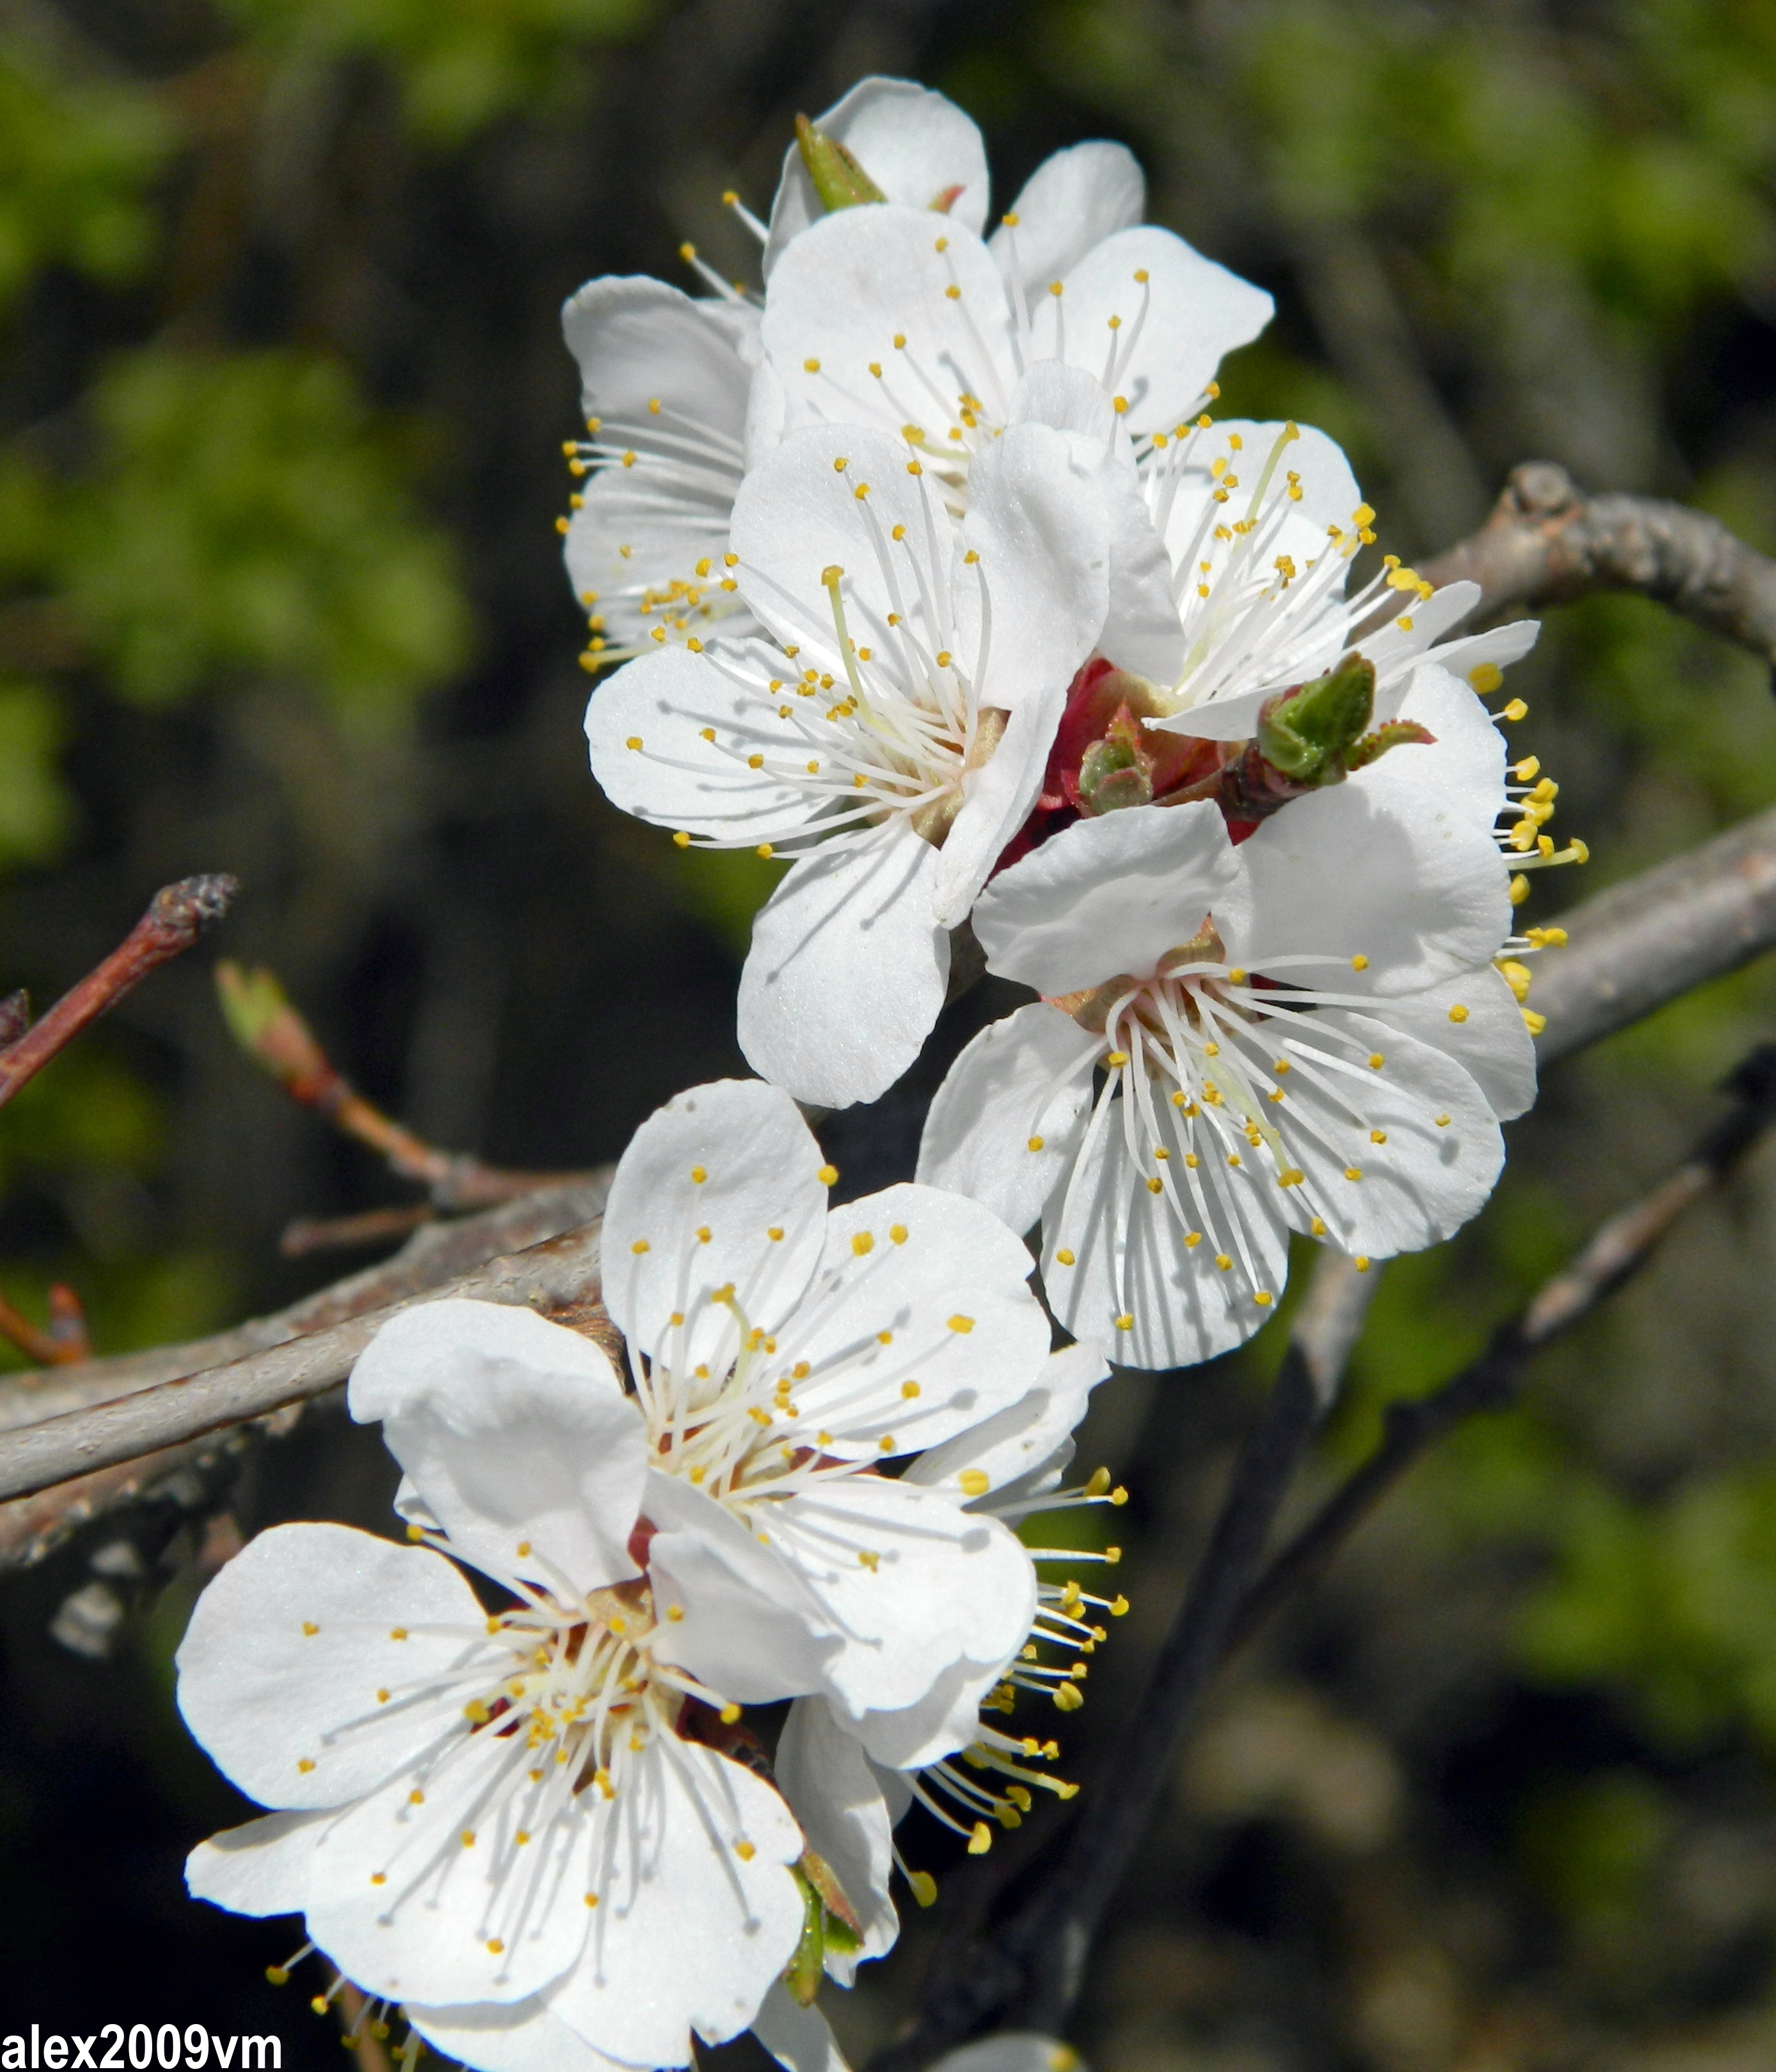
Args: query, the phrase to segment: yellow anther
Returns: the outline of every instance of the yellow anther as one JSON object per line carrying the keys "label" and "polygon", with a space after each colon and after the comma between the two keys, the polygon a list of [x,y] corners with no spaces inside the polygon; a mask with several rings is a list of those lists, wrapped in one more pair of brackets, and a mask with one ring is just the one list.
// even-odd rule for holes
{"label": "yellow anther", "polygon": [[817,1171],[816,1178],[822,1186],[829,1188],[836,1184],[840,1176],[837,1168],[829,1164],[824,1164]]}
{"label": "yellow anther", "polygon": [[1071,1267],[1075,1264],[1075,1256],[1072,1251],[1064,1248],[1058,1250],[1054,1256],[1057,1264],[1066,1267]]}
{"label": "yellow anther", "polygon": [[1219,1253],[1215,1256],[1215,1263],[1219,1271],[1226,1272],[1231,1270],[1234,1263],[1231,1256],[1224,1253]]}
{"label": "yellow anther", "polygon": [[1039,1134],[1027,1138],[1027,1149],[1032,1153],[1040,1152],[1044,1147],[1045,1140]]}
{"label": "yellow anther", "polygon": [[1469,1010],[1466,1005],[1458,1003],[1451,1005],[1448,1011],[1448,1019],[1453,1023],[1459,1025],[1466,1022],[1469,1018]]}
{"label": "yellow anther", "polygon": [[1133,1330],[1135,1324],[1135,1319],[1132,1314],[1125,1313],[1116,1317],[1115,1320],[1115,1326],[1118,1330],[1125,1332]]}
{"label": "yellow anther", "polygon": [[964,1494],[972,1498],[987,1494],[990,1487],[990,1478],[985,1471],[979,1469],[968,1469],[961,1471],[958,1476],[958,1485]]}
{"label": "yellow anther", "polygon": [[853,1233],[851,1241],[851,1248],[854,1256],[860,1257],[866,1256],[874,1249],[874,1240],[873,1235],[865,1231]]}
{"label": "yellow anther", "polygon": [[1350,959],[1351,969],[1359,972],[1368,968],[1369,960],[1366,956],[1359,953]]}
{"label": "yellow anther", "polygon": [[948,1328],[953,1332],[964,1335],[971,1333],[974,1327],[974,1319],[958,1313],[951,1316],[948,1321]]}

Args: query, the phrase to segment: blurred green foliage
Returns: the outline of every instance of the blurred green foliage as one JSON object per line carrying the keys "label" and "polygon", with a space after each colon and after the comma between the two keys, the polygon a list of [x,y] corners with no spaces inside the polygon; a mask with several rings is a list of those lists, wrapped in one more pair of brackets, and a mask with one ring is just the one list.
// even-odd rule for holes
{"label": "blurred green foliage", "polygon": [[258,49],[279,61],[294,58],[315,64],[343,56],[373,55],[390,64],[413,130],[434,146],[459,145],[491,121],[518,107],[547,104],[578,47],[631,35],[654,12],[651,0],[223,0],[224,6]]}
{"label": "blurred green foliage", "polygon": [[453,675],[467,657],[469,619],[450,545],[418,512],[405,484],[401,428],[371,411],[343,367],[295,350],[203,356],[150,348],[109,368],[89,399],[98,455],[89,473],[68,491],[56,556],[61,591],[80,626],[107,661],[109,681],[129,700],[161,705],[242,675],[293,677],[310,684],[347,726],[385,730],[405,717],[416,697]]}
{"label": "blurred green foliage", "polygon": [[107,80],[56,79],[48,66],[33,63],[20,40],[0,52],[0,312],[9,311],[44,266],[63,263],[101,281],[117,283],[142,270],[158,243],[158,224],[149,189],[176,143],[176,128],[154,97],[132,85]]}

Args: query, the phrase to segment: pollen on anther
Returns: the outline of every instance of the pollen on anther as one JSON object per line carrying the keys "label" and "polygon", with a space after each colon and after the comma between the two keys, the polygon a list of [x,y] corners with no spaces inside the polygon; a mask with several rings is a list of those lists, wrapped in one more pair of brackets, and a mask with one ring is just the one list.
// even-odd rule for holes
{"label": "pollen on anther", "polygon": [[313,1771],[315,1767],[314,1761],[310,1758],[304,1758],[298,1760],[297,1766],[300,1774],[306,1774]]}
{"label": "pollen on anther", "polygon": [[1352,970],[1360,972],[1368,968],[1369,960],[1367,956],[1359,953],[1350,959]]}
{"label": "pollen on anther", "polygon": [[1070,1267],[1075,1264],[1075,1256],[1072,1250],[1063,1248],[1054,1254],[1057,1264]]}
{"label": "pollen on anther", "polygon": [[958,1313],[951,1316],[948,1321],[948,1329],[959,1334],[966,1334],[971,1333],[974,1327],[974,1319]]}
{"label": "pollen on anther", "polygon": [[1033,1135],[1027,1141],[1027,1149],[1033,1153],[1039,1152],[1043,1149],[1045,1140],[1040,1135]]}
{"label": "pollen on anther", "polygon": [[1231,1256],[1223,1252],[1215,1256],[1215,1263],[1219,1271],[1226,1272],[1231,1270],[1233,1264]]}
{"label": "pollen on anther", "polygon": [[319,1629],[318,1624],[311,1621],[304,1621],[302,1626],[303,1634],[307,1637],[313,1637],[319,1634]]}
{"label": "pollen on anther", "polygon": [[867,1231],[859,1231],[853,1234],[851,1241],[851,1248],[854,1256],[860,1257],[866,1256],[874,1249],[874,1241],[873,1235]]}
{"label": "pollen on anther", "polygon": [[1115,1318],[1115,1326],[1117,1330],[1126,1332],[1133,1330],[1136,1318],[1130,1314],[1125,1313]]}
{"label": "pollen on anther", "polygon": [[890,1241],[897,1245],[903,1244],[906,1241],[909,1233],[906,1225],[898,1223],[890,1227]]}
{"label": "pollen on anther", "polygon": [[828,1163],[822,1166],[818,1170],[816,1177],[820,1185],[829,1188],[836,1184],[840,1176],[838,1169]]}

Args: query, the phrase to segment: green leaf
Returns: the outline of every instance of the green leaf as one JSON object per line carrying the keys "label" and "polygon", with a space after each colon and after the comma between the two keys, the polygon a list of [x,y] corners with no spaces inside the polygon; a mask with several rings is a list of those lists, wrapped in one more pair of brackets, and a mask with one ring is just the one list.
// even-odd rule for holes
{"label": "green leaf", "polygon": [[225,356],[186,355],[152,347],[115,361],[92,397],[100,454],[92,474],[68,492],[60,572],[69,606],[125,697],[146,705],[172,704],[229,675],[294,678],[310,683],[344,723],[363,732],[387,732],[404,721],[417,697],[459,669],[469,651],[469,622],[450,541],[420,513],[410,492],[407,458],[336,362],[294,349]]}

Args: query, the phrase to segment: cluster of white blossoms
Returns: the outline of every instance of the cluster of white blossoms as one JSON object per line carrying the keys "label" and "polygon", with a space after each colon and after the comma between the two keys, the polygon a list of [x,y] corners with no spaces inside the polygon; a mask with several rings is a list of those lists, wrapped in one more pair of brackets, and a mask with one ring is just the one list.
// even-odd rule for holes
{"label": "cluster of white blossoms", "polygon": [[[928,1901],[893,1832],[915,1802],[980,1850],[1050,1787],[1056,1745],[1017,1716],[1027,1693],[1070,1711],[1116,1598],[1046,1575],[1117,1554],[1032,1550],[1022,1521],[1058,1505],[1122,1500],[1104,1474],[1063,1490],[1073,1429],[1108,1364],[1175,1369],[1235,1347],[1275,1313],[1296,1231],[1368,1261],[1445,1239],[1486,1202],[1536,1079],[1526,956],[1560,931],[1512,932],[1528,868],[1581,857],[1546,832],[1556,789],[1530,758],[1510,767],[1490,697],[1536,627],[1462,634],[1476,586],[1433,587],[1393,556],[1354,586],[1376,518],[1333,442],[1296,424],[1214,420],[1217,365],[1268,321],[1270,298],[1141,218],[1144,181],[1120,146],[1082,144],[1044,164],[987,237],[988,169],[975,125],[938,94],[871,79],[798,132],[767,225],[728,198],[763,245],[763,296],[728,287],[686,248],[712,295],[636,278],[592,282],[565,312],[588,412],[565,550],[590,628],[590,761],[610,799],[687,845],[754,849],[785,871],[757,919],[738,996],[739,1043],[761,1080],[698,1087],[647,1122],[619,1166],[602,1230],[603,1299],[622,1346],[518,1310],[455,1300],[416,1305],[383,1328],[352,1377],[352,1413],[383,1424],[413,1547],[320,1523],[267,1531],[211,1585],[180,1652],[180,1704],[227,1774],[273,1811],[195,1852],[192,1891],[243,1913],[302,1913],[312,1948],[440,2049],[487,2072],[668,2067],[748,2028],[796,2072],[835,2062],[814,1992],[894,1941],[894,1875]],[[917,1060],[948,995],[956,947],[1034,996],[963,1051],[929,1109],[915,1182],[832,1208],[832,1173],[796,1106],[873,1101]],[[789,1700],[770,1747],[742,1716]]]}
{"label": "cluster of white blossoms", "polygon": [[[1052,1506],[1116,1498],[1106,1478],[1061,1491],[1073,1429],[1106,1364],[1089,1343],[1054,1353],[1023,1245],[989,1211],[965,1198],[910,1183],[829,1210],[832,1172],[787,1094],[755,1082],[723,1082],[683,1095],[643,1125],[617,1168],[603,1225],[604,1294],[627,1371],[589,1336],[522,1309],[458,1299],[416,1304],[380,1329],[351,1377],[352,1416],[378,1422],[405,1474],[397,1500],[413,1547],[330,1523],[278,1526],[253,1540],[200,1599],[178,1658],[185,1720],[232,1782],[273,1811],[200,1846],[187,1869],[192,1893],[244,1914],[302,1914],[310,1943],[372,2000],[401,2006],[416,2037],[485,2070],[685,2065],[693,2034],[717,2042],[746,2029],[804,2051],[821,1969],[841,1980],[894,1940],[893,1825],[917,1798],[979,1850],[1055,1779],[1053,1743],[990,1725],[1025,1685],[1070,1708],[1112,1603],[1039,1576],[1034,1554],[1005,1522]],[[793,1700],[773,1761],[742,1722],[742,1707]]]}

